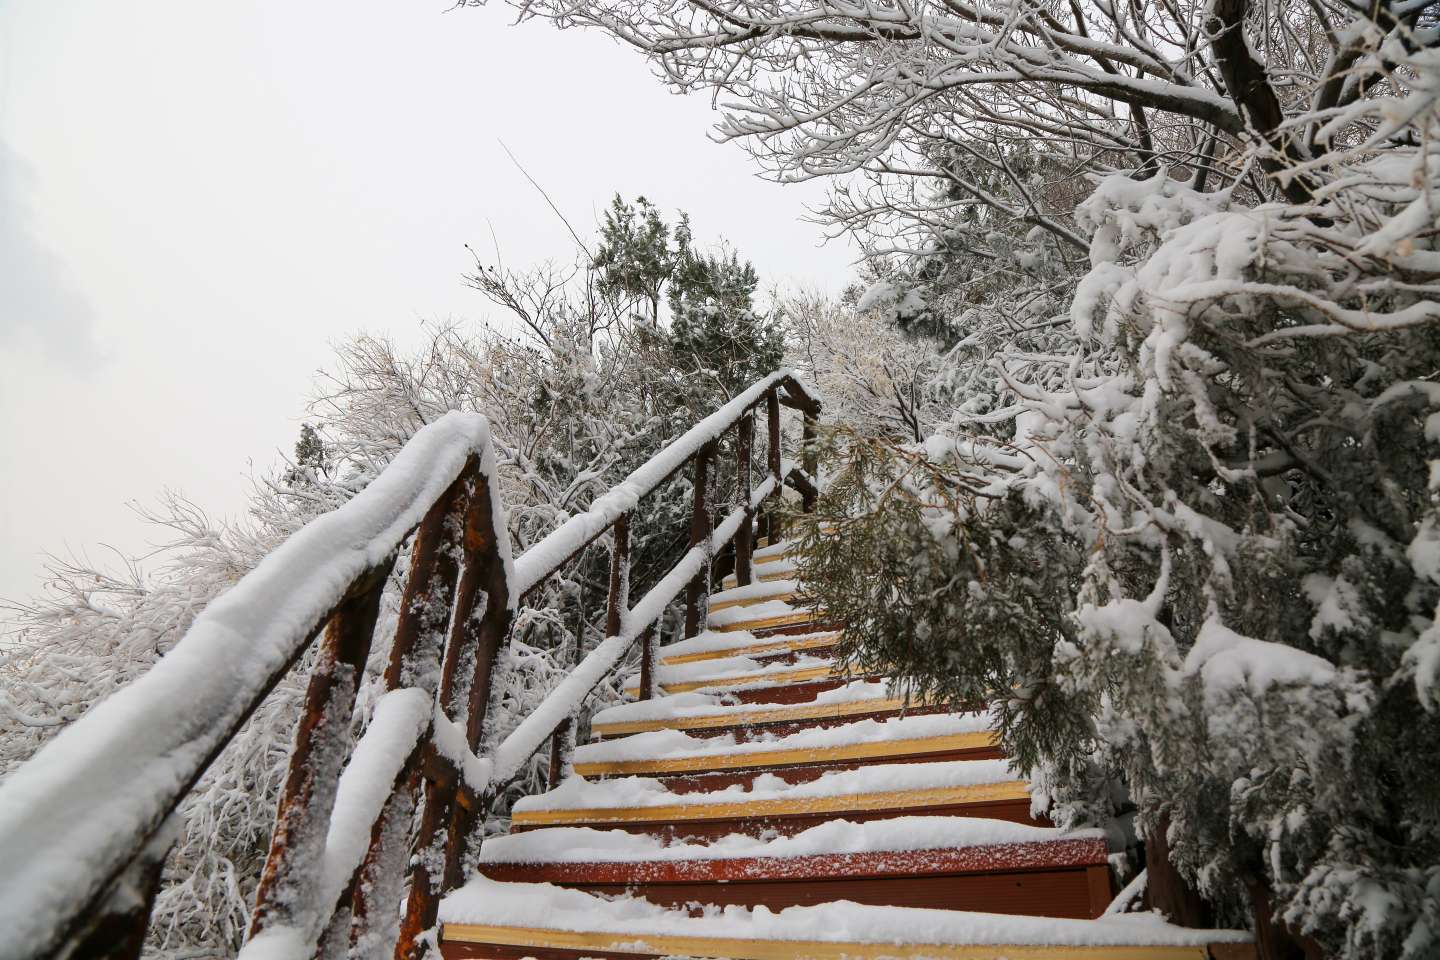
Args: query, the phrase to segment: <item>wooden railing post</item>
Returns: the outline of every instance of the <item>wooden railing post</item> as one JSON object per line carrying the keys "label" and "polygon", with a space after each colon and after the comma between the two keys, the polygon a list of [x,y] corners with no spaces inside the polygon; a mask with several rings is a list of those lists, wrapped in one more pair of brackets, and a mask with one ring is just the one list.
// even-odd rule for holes
{"label": "wooden railing post", "polygon": [[[714,439],[704,445],[695,457],[692,516],[689,544],[691,548],[709,539],[711,518],[708,502],[708,481],[711,462],[715,457],[717,445]],[[710,576],[708,561],[687,587],[685,638],[695,637],[700,631],[705,618]]]}
{"label": "wooden railing post", "polygon": [[[480,475],[471,483],[464,516],[461,569],[450,633],[442,664],[438,703],[445,716],[464,725],[469,749],[473,752],[482,736],[495,656],[507,632],[511,617],[504,565],[499,553],[492,500],[494,494],[486,476]],[[432,754],[431,775],[426,779],[420,825],[416,836],[409,894],[395,950],[396,960],[416,960],[429,950],[423,933],[434,925],[442,890],[458,885],[462,855],[479,810],[455,776],[435,777],[433,769],[446,764]],[[475,617],[476,603],[482,591],[487,598],[482,616]],[[462,676],[462,667],[473,665],[469,676]],[[442,865],[437,875],[432,872],[432,865]]]}
{"label": "wooden railing post", "polygon": [[571,750],[575,718],[571,717],[563,721],[551,736],[549,762],[547,773],[547,786],[551,791],[560,785]]}
{"label": "wooden railing post", "polygon": [[749,506],[752,494],[751,477],[751,466],[754,426],[754,416],[748,413],[737,423],[737,481],[740,503],[746,507],[746,516],[739,529],[734,540],[735,558],[735,573],[737,586],[746,586],[752,582],[752,565],[754,512]]}
{"label": "wooden railing post", "polygon": [[778,390],[773,388],[766,393],[766,402],[768,433],[767,468],[776,485],[775,500],[767,509],[766,535],[771,546],[778,543],[783,535],[783,531],[779,513],[783,483],[781,455],[780,404]]}
{"label": "wooden railing post", "polygon": [[[411,559],[383,683],[387,691],[411,686],[427,689],[435,695],[459,572],[459,555],[451,546],[461,541],[468,492],[478,475],[479,457],[471,456],[455,482],[427,513],[414,537]],[[409,830],[421,784],[422,744],[408,762],[373,829],[366,856],[337,907],[336,916],[322,938],[317,954],[321,957],[345,955],[347,945],[354,960],[376,960],[394,939],[396,919],[394,905],[403,895],[405,866],[409,856]]]}
{"label": "wooden railing post", "polygon": [[639,699],[644,700],[653,699],[657,694],[656,662],[657,650],[657,630],[653,623],[641,634],[640,641],[641,645],[640,686]]}
{"label": "wooden railing post", "polygon": [[619,635],[622,624],[622,615],[629,607],[629,562],[630,546],[629,513],[617,517],[612,529],[613,540],[606,617],[605,638]]}
{"label": "wooden railing post", "polygon": [[268,926],[300,924],[319,885],[322,856],[341,770],[349,751],[351,714],[370,648],[383,590],[393,563],[387,562],[359,577],[327,622],[314,669],[311,674],[285,784],[277,806],[276,825],[257,893],[249,931],[251,940]]}
{"label": "wooden railing post", "polygon": [[[818,485],[818,458],[819,454],[817,438],[816,415],[807,409],[803,414],[801,463],[805,473]],[[817,493],[807,492],[802,495],[802,509],[807,513],[813,513],[817,505]]]}

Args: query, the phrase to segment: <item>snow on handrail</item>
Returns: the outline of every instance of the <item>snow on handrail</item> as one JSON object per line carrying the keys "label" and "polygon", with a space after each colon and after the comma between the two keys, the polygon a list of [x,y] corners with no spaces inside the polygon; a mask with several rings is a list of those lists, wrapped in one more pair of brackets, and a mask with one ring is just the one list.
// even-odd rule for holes
{"label": "snow on handrail", "polygon": [[270,688],[300,655],[313,633],[359,579],[383,566],[459,475],[471,456],[480,454],[482,475],[494,469],[487,420],[478,414],[451,412],[417,432],[381,474],[345,505],[308,523],[200,613],[183,637],[151,670],[80,717],[0,784],[0,944],[0,960],[43,954],[128,864]]}
{"label": "snow on handrail", "polygon": [[[523,765],[567,717],[574,713],[589,694],[616,666],[642,632],[659,618],[666,607],[702,569],[707,559],[733,538],[743,522],[776,488],[776,479],[770,475],[753,490],[750,505],[737,507],[714,530],[708,540],[691,548],[668,574],[623,615],[621,631],[597,645],[495,749],[490,772],[492,786],[507,783],[517,775]],[[788,462],[781,468],[783,477],[793,465]]]}
{"label": "snow on handrail", "polygon": [[634,509],[640,499],[651,492],[699,452],[705,444],[717,438],[763,398],[767,392],[781,386],[808,399],[813,399],[792,370],[781,369],[760,380],[683,434],[605,494],[595,500],[587,511],[575,515],[523,553],[515,562],[515,582],[511,589],[511,597],[519,597],[550,576],[578,551],[602,534],[624,513]]}

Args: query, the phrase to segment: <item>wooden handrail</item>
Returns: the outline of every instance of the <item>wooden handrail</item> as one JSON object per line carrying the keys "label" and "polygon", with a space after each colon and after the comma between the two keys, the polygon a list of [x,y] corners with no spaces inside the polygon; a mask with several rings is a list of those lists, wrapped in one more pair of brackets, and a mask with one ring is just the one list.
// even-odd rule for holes
{"label": "wooden handrail", "polygon": [[[398,960],[416,960],[427,952],[441,894],[459,884],[461,865],[490,799],[549,738],[552,779],[564,768],[578,709],[639,639],[642,643],[642,697],[654,693],[656,626],[665,609],[685,591],[690,632],[703,622],[714,554],[734,541],[737,570],[750,570],[754,520],[761,505],[789,482],[813,500],[808,474],[781,460],[780,406],[800,409],[805,420],[803,457],[808,457],[819,403],[788,370],[760,379],[512,562],[485,418],[455,411],[419,431],[380,475],[343,507],[306,525],[205,611],[151,671],[80,718],[0,787],[0,960],[60,956],[138,957],[165,856],[174,840],[172,813],[206,768],[318,634],[320,639],[244,953],[296,957],[343,952],[401,897],[409,863],[409,893],[395,954]],[[520,600],[609,530],[614,533],[604,638],[490,756],[478,757],[494,664]],[[629,600],[630,519],[638,502],[692,462],[697,470],[689,549],[665,577],[632,606]],[[401,544],[415,532],[396,632],[382,676],[385,691],[358,743],[349,725],[373,637],[380,597]],[[742,502],[711,530],[708,475],[720,437],[736,427]],[[755,407],[766,407],[769,445],[765,480],[749,488]]]}
{"label": "wooden handrail", "polygon": [[[70,945],[83,945],[96,955],[111,953],[114,941],[132,942],[138,952],[150,907],[134,910],[136,866],[168,852],[166,822],[203,772],[306,649],[312,636],[349,603],[369,594],[397,548],[451,486],[471,457],[489,449],[488,423],[479,415],[451,413],[416,433],[384,473],[342,507],[308,523],[226,593],[210,603],[175,646],[150,671],[79,718],[6,779],[0,791],[0,956],[6,960],[56,955]],[[155,881],[140,889],[153,896]],[[132,924],[117,932],[116,920]]]}

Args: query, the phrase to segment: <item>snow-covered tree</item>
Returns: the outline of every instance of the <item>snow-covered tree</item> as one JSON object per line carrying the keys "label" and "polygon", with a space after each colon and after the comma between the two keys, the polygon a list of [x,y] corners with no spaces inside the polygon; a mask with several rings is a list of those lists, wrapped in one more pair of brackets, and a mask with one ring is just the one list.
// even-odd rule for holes
{"label": "snow-covered tree", "polygon": [[1440,949],[1440,708],[1437,703],[1435,462],[1440,461],[1440,250],[1440,12],[1431,0],[1218,0],[1113,4],[970,0],[879,5],[788,0],[652,3],[642,0],[527,1],[522,9],[565,26],[595,26],[642,50],[672,86],[723,94],[722,136],[741,139],[778,179],[838,178],[826,216],[836,229],[859,231],[871,256],[891,261],[861,303],[959,348],[925,386],[962,384],[951,414],[905,444],[839,436],[843,473],[827,510],[849,528],[829,557],[817,543],[816,588],[854,627],[852,656],[953,696],[998,700],[1008,745],[1029,764],[1056,819],[1135,817],[1147,846],[1210,902],[1188,921],[1251,919],[1266,956],[1426,957]]}

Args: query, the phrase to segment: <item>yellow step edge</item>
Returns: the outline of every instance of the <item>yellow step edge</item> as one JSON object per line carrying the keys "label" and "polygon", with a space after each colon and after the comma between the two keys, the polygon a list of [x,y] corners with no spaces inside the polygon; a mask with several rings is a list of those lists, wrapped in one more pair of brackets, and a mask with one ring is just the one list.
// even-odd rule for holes
{"label": "yellow step edge", "polygon": [[592,723],[592,732],[598,736],[614,736],[665,729],[696,730],[851,717],[858,717],[901,710],[907,706],[906,701],[898,698],[876,698],[826,704],[798,704],[719,714],[605,723],[601,722]]}
{"label": "yellow step edge", "polygon": [[599,808],[518,811],[512,812],[512,825],[535,826],[571,823],[625,823],[716,820],[905,809],[1024,799],[1029,797],[1026,781],[1002,781],[995,783],[837,796],[786,798],[717,804],[676,804],[646,807]]}
{"label": "yellow step edge", "polygon": [[699,770],[745,769],[754,767],[783,766],[894,757],[982,748],[995,745],[999,740],[991,730],[942,736],[865,742],[838,746],[661,759],[574,763],[574,772],[582,776],[598,776],[677,773]]}
{"label": "yellow step edge", "polygon": [[661,665],[673,665],[739,656],[753,656],[779,652],[794,652],[832,646],[837,643],[840,636],[840,631],[832,631],[813,637],[748,645],[667,657],[662,657],[660,661]]}
{"label": "yellow step edge", "polygon": [[611,953],[744,960],[1208,960],[1205,946],[1054,946],[1014,944],[972,945],[869,943],[790,940],[765,940],[557,930],[540,928],[446,923],[441,925],[440,941]]}
{"label": "yellow step edge", "polygon": [[[785,571],[766,573],[754,571],[753,582],[770,582],[794,578],[795,571]],[[723,579],[722,584],[727,589],[732,589],[738,586],[738,578],[733,574],[729,574]]]}
{"label": "yellow step edge", "polygon": [[709,613],[738,606],[750,606],[776,600],[788,602],[796,598],[797,594],[794,590],[781,593],[768,594],[760,596],[737,599],[727,599],[716,601],[712,600],[708,607]]}
{"label": "yellow step edge", "polygon": [[734,632],[743,630],[748,631],[784,626],[796,625],[821,620],[821,616],[817,611],[809,610],[792,614],[739,622],[718,626],[711,625],[710,629],[716,632]]}
{"label": "yellow step edge", "polygon": [[[665,694],[683,693],[710,687],[731,687],[747,684],[764,682],[779,685],[799,683],[841,675],[836,673],[833,666],[827,665],[788,672],[769,674],[762,673],[671,683],[661,683],[661,688]],[[634,686],[627,685],[623,691],[628,695],[637,697],[639,690],[638,681]]]}

